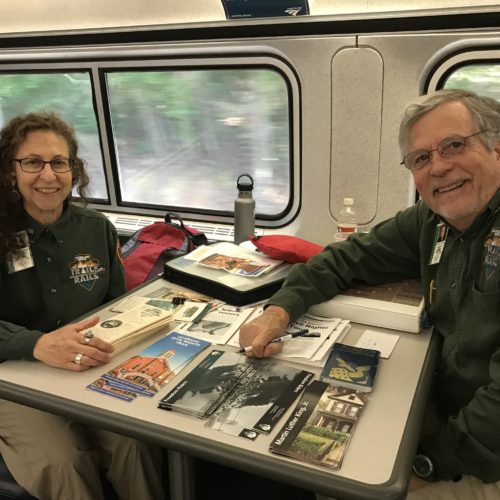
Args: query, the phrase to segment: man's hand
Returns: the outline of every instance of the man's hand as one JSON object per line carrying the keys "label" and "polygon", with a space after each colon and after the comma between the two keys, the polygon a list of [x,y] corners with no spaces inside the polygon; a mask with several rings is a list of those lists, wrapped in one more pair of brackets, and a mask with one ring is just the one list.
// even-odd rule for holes
{"label": "man's hand", "polygon": [[265,357],[269,357],[281,351],[282,347],[280,343],[270,343],[273,339],[283,335],[289,322],[289,315],[283,308],[276,306],[269,306],[260,316],[248,323],[243,325],[240,330],[240,344],[242,348],[251,345],[253,349],[246,354],[249,356],[254,356],[260,358]]}
{"label": "man's hand", "polygon": [[[52,332],[42,335],[38,340],[34,347],[33,356],[38,360],[48,365],[60,368],[68,369],[74,371],[82,371],[86,370],[92,366],[97,366],[107,363],[110,359],[109,353],[113,352],[113,346],[109,343],[93,336],[90,340],[85,338],[82,332],[96,325],[99,321],[99,317],[95,316],[94,317],[75,323],[66,325]],[[79,364],[75,361],[78,354],[81,354]]]}

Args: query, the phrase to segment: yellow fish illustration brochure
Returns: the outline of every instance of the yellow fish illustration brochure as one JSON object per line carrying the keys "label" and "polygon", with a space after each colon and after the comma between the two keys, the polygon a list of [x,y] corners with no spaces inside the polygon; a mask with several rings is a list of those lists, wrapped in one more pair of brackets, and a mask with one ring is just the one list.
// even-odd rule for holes
{"label": "yellow fish illustration brochure", "polygon": [[371,349],[356,347],[340,343],[334,343],[320,376],[321,380],[335,385],[366,392],[372,391],[380,357],[380,351]]}

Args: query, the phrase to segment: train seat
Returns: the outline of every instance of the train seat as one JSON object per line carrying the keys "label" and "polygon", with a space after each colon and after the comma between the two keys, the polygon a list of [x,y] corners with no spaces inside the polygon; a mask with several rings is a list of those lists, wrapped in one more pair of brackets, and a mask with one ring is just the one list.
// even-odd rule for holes
{"label": "train seat", "polygon": [[26,490],[19,485],[11,474],[6,465],[1,455],[0,456],[0,500],[35,500],[35,498],[29,494]]}

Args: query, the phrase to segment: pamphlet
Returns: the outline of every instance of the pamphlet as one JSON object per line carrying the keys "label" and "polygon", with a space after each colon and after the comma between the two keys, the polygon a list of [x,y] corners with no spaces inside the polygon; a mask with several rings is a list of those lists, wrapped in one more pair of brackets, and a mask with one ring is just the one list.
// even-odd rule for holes
{"label": "pamphlet", "polygon": [[160,339],[138,354],[133,356],[104,374],[98,379],[87,387],[88,389],[122,399],[130,402],[138,396],[153,397],[166,384],[171,380],[200,352],[207,347],[210,343],[176,332],[171,332],[170,334]]}
{"label": "pamphlet", "polygon": [[261,255],[254,251],[250,251],[245,249],[240,246],[229,243],[221,243],[212,249],[211,246],[199,247],[203,250],[198,249],[190,253],[188,257],[203,266],[223,270],[231,274],[247,277],[257,277],[278,267],[283,263],[283,261],[269,258]]}
{"label": "pamphlet", "polygon": [[332,386],[327,383],[315,380],[306,389],[288,420],[278,433],[270,446],[270,452],[284,455],[314,464],[336,469],[340,467],[358,420],[366,403],[367,394],[350,389]]}
{"label": "pamphlet", "polygon": [[243,308],[226,304],[211,309],[200,318],[200,310],[193,311],[191,318],[191,322],[187,322],[177,328],[180,331],[184,332],[188,335],[207,341],[213,344],[225,344],[234,335],[253,312],[253,308]]}
{"label": "pamphlet", "polygon": [[[308,336],[300,336],[285,341],[282,345],[282,351],[278,354],[273,358],[285,359],[313,366],[323,366],[330,348],[334,342],[338,342],[342,340],[348,331],[350,327],[349,321],[336,318],[328,318],[305,314],[289,325],[285,333],[292,333],[301,330],[308,329]],[[239,329],[227,343],[236,348],[240,348],[239,335]],[[246,321],[250,321],[261,313],[263,309],[261,306],[255,308],[251,315]]]}
{"label": "pamphlet", "polygon": [[312,378],[311,372],[293,368],[282,362],[272,359],[251,361],[250,367],[242,376],[236,389],[228,397],[208,421],[206,426],[229,434],[241,436],[252,440],[256,438],[258,433],[269,434],[284,413],[296,399],[299,394]]}
{"label": "pamphlet", "polygon": [[173,410],[203,418],[210,417],[207,426],[235,435],[239,435],[248,439],[255,439],[259,433],[269,433],[274,427],[277,421],[290,406],[314,375],[310,372],[298,369],[276,360],[259,360],[228,351],[212,350],[204,359],[159,402],[159,408]]}
{"label": "pamphlet", "polygon": [[112,357],[131,345],[158,331],[165,326],[172,320],[174,305],[169,301],[154,298],[134,297],[130,303],[131,307],[127,308],[121,313],[100,322],[96,325],[84,331],[83,333],[90,331],[97,337],[110,343],[114,346]]}
{"label": "pamphlet", "polygon": [[334,385],[341,386],[365,392],[370,392],[373,387],[380,357],[380,351],[372,349],[367,349],[339,343],[334,343],[320,376],[321,380],[328,382]]}

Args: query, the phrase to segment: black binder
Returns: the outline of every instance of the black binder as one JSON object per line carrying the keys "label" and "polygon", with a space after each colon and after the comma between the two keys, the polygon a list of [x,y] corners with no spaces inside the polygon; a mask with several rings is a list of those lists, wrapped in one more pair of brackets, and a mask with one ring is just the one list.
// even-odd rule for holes
{"label": "black binder", "polygon": [[[275,268],[259,276],[253,277],[238,276],[232,275],[221,269],[215,269],[204,266],[190,259],[190,254],[169,260],[165,264],[163,278],[170,282],[178,284],[236,306],[245,305],[267,299],[280,288],[291,267],[290,264],[282,263]],[[210,249],[216,249],[218,244],[210,245]],[[222,246],[228,243],[221,243]]]}

